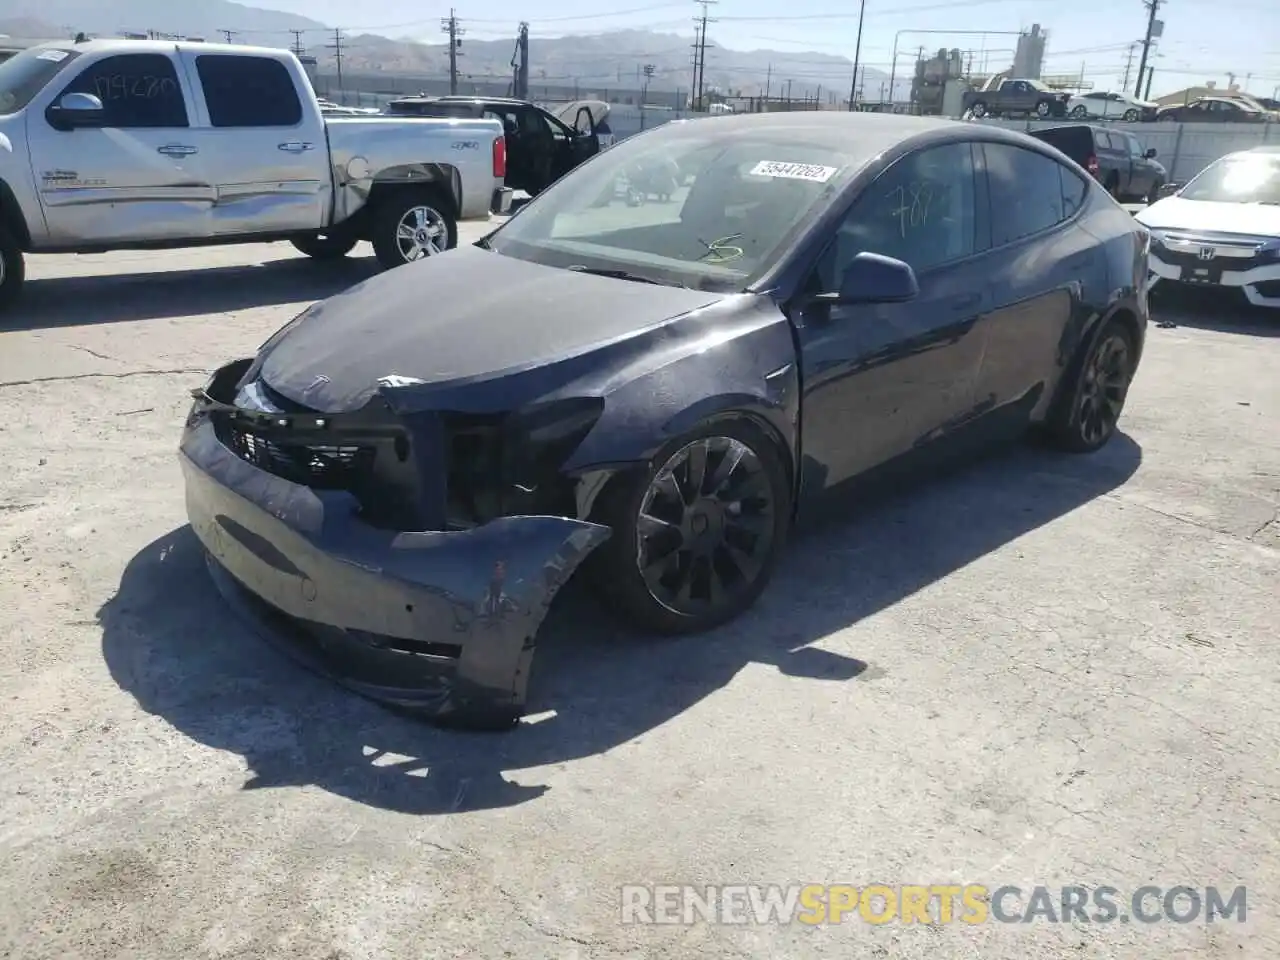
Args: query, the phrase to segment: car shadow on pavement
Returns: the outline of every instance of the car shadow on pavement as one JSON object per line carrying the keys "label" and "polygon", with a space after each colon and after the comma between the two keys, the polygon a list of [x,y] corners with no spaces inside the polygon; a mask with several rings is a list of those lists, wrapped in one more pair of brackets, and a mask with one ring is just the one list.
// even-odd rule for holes
{"label": "car shadow on pavement", "polygon": [[743,617],[709,634],[672,639],[637,636],[605,615],[576,579],[558,597],[540,634],[530,694],[529,721],[501,734],[448,731],[383,709],[285,660],[232,613],[212,584],[195,534],[185,525],[147,546],[127,564],[116,595],[99,610],[105,661],[114,680],[146,709],[199,743],[243,756],[252,774],[245,789],[313,785],[365,805],[420,815],[509,807],[546,793],[537,773],[503,774],[597,755],[649,732],[728,684],[747,664],[767,664],[798,680],[794,696],[805,697],[805,683],[873,682],[894,668],[831,652],[812,644],[908,597],[987,554],[1124,484],[1141,463],[1141,448],[1122,433],[1096,455],[1072,457],[1024,446],[893,494],[871,498],[825,529],[798,537],[762,600]]}
{"label": "car shadow on pavement", "polygon": [[305,258],[288,256],[254,265],[217,266],[198,269],[64,277],[28,280],[11,319],[0,320],[0,330],[26,330],[214,314],[328,298],[374,276],[379,270],[374,258],[351,257],[324,264]]}
{"label": "car shadow on pavement", "polygon": [[1151,306],[1152,321],[1159,327],[1179,326],[1230,333],[1268,337],[1280,337],[1280,309],[1254,306],[1241,295],[1234,295],[1230,292],[1190,289],[1152,293]]}

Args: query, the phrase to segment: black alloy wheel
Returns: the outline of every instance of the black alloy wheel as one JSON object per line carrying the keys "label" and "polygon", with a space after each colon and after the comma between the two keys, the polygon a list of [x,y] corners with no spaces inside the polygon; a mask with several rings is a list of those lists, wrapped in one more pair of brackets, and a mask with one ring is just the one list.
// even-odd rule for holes
{"label": "black alloy wheel", "polygon": [[687,633],[708,629],[739,615],[755,601],[769,579],[790,523],[790,486],[775,443],[748,421],[735,420],[712,424],[669,446],[655,461],[658,467],[617,490],[606,509],[614,534],[602,550],[604,562],[598,571],[603,589],[612,594],[622,608],[644,626],[663,633]]}
{"label": "black alloy wheel", "polygon": [[1082,104],[1075,106],[1071,111],[1071,117],[1075,119],[1083,119],[1087,117],[1087,108]]}
{"label": "black alloy wheel", "polygon": [[1111,321],[1101,333],[1079,369],[1077,382],[1052,429],[1059,446],[1072,452],[1092,452],[1104,446],[1115,433],[1133,375],[1136,355],[1132,339],[1126,328],[1118,321]]}

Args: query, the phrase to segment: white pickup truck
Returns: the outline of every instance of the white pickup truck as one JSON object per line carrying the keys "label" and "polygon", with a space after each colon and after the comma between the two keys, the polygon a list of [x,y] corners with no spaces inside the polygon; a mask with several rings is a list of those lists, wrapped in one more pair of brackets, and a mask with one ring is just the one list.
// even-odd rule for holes
{"label": "white pickup truck", "polygon": [[508,211],[512,192],[505,186],[506,146],[500,121],[488,119],[425,119],[381,117],[324,117],[303,66],[289,51],[199,42],[93,40],[35,46],[0,64],[0,309],[14,300],[24,279],[24,252],[75,253],[288,240],[315,259],[344,257],[360,239],[371,241],[381,265],[391,267],[456,246],[458,221]]}

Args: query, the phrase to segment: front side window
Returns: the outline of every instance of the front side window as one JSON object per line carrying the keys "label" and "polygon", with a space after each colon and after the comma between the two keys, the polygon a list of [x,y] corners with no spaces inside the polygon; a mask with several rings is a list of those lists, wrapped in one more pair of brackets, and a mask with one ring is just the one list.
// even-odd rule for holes
{"label": "front side window", "polygon": [[60,73],[72,64],[80,55],[77,51],[52,48],[31,48],[0,62],[0,115],[8,115],[22,110]]}
{"label": "front side window", "polygon": [[1261,154],[1241,154],[1220,159],[1196,176],[1179,194],[1180,199],[1217,202],[1280,204],[1280,156]]}
{"label": "front side window", "polygon": [[489,247],[500,254],[556,266],[619,270],[711,291],[741,289],[775,264],[802,220],[831,200],[868,157],[857,152],[856,138],[847,147],[808,141],[793,130],[776,126],[724,137],[711,120],[668,125],[617,144],[558,181],[488,239]]}
{"label": "front side window", "polygon": [[196,64],[212,127],[294,127],[303,120],[302,106],[292,77],[283,63],[270,58],[218,54],[197,56]]}
{"label": "front side window", "polygon": [[976,253],[976,213],[973,151],[968,142],[931,148],[908,155],[892,165],[858,197],[836,232],[836,236],[819,262],[817,284],[823,293],[837,290],[844,271],[857,253],[872,252],[904,261],[920,273]]}
{"label": "front side window", "polygon": [[1011,243],[1048,229],[1063,221],[1067,215],[1063,199],[1061,164],[1037,152],[1010,145],[989,143],[984,146],[992,207],[992,240],[995,245]]}
{"label": "front side window", "polygon": [[101,126],[111,128],[183,128],[189,125],[184,97],[173,62],[163,54],[128,54],[108,57],[89,66],[63,90],[60,96],[73,92],[94,95],[103,103],[105,116]]}

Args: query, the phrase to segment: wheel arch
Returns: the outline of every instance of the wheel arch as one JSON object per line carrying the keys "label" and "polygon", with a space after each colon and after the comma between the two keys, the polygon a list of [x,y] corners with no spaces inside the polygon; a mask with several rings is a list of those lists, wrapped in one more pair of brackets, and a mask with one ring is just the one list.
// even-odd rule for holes
{"label": "wheel arch", "polygon": [[1135,369],[1141,358],[1144,341],[1142,323],[1132,305],[1122,300],[1100,314],[1085,329],[1069,360],[1062,372],[1054,389],[1052,400],[1046,409],[1046,419],[1051,421],[1072,388],[1085,358],[1096,344],[1102,332],[1112,320],[1122,323],[1129,334],[1135,353],[1133,364]]}
{"label": "wheel arch", "polygon": [[7,182],[0,178],[0,224],[9,229],[23,251],[31,251],[31,237],[30,230],[21,206],[13,190]]}

